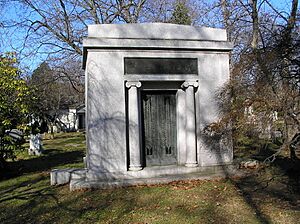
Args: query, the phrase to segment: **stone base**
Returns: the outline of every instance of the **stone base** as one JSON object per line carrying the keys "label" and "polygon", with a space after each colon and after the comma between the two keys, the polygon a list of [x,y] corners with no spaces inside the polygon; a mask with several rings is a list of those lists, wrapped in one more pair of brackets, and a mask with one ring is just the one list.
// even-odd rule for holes
{"label": "stone base", "polygon": [[84,170],[73,172],[69,179],[70,183],[70,190],[88,189],[95,188],[99,188],[104,189],[130,186],[137,185],[148,185],[164,183],[169,183],[174,181],[185,180],[199,180],[203,179],[224,178],[234,176],[241,175],[241,172],[236,169],[233,165],[226,165],[222,166],[202,167],[196,167],[172,166],[168,166],[146,167],[140,171],[129,171],[122,173],[102,173]]}
{"label": "stone base", "polygon": [[136,185],[147,185],[165,183],[169,183],[173,181],[183,180],[200,179],[224,178],[232,176],[240,175],[240,171],[238,171],[234,165],[207,166],[205,167],[189,167],[183,166],[172,165],[168,166],[160,166],[146,167],[142,170],[138,171],[128,171],[116,173],[102,173],[98,171],[94,171],[85,169],[67,169],[57,170],[59,169],[52,170],[50,174],[51,178],[51,185],[60,185],[70,183],[70,190],[97,188],[103,189]]}
{"label": "stone base", "polygon": [[68,169],[55,169],[50,172],[50,181],[51,185],[61,185],[69,183],[71,180],[84,179],[85,179],[87,170],[86,169],[82,169],[70,168]]}
{"label": "stone base", "polygon": [[166,175],[148,178],[142,178],[122,179],[106,180],[102,179],[96,180],[80,179],[74,180],[72,179],[70,183],[70,191],[85,189],[93,189],[97,188],[102,189],[106,189],[124,187],[142,185],[165,184],[170,183],[175,181],[188,180],[210,180],[220,178],[224,178],[242,176],[246,174],[240,171],[239,171],[232,166],[228,167],[222,166],[224,167],[219,167],[215,169],[217,167],[209,167],[212,169],[207,169],[205,172],[187,173],[172,175]]}
{"label": "stone base", "polygon": [[186,163],[185,166],[188,167],[197,167],[199,165],[196,163]]}
{"label": "stone base", "polygon": [[143,169],[141,166],[132,166],[128,168],[130,169],[128,170],[133,171],[139,171]]}

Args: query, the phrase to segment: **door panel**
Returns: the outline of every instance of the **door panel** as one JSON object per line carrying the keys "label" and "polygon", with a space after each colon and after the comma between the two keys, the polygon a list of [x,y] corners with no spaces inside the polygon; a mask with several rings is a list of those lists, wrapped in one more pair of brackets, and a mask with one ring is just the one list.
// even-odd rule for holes
{"label": "door panel", "polygon": [[177,164],[176,133],[176,98],[174,92],[143,92],[142,97],[143,104],[144,144],[145,153],[146,161],[146,165],[162,165]]}

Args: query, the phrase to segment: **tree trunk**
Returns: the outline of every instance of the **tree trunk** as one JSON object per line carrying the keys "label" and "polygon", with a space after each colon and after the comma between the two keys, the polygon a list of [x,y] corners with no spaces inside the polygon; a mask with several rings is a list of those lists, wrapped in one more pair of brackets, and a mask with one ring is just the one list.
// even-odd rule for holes
{"label": "tree trunk", "polygon": [[220,4],[221,4],[223,20],[224,28],[226,29],[227,35],[227,40],[230,41],[231,41],[231,32],[232,28],[231,30],[230,19],[229,21],[230,17],[230,13],[228,7],[228,0],[221,0]]}
{"label": "tree trunk", "polygon": [[252,0],[251,4],[250,2],[252,9],[252,14],[251,14],[253,25],[252,32],[252,36],[251,47],[256,54],[258,46],[259,28],[258,12],[257,9],[257,0]]}

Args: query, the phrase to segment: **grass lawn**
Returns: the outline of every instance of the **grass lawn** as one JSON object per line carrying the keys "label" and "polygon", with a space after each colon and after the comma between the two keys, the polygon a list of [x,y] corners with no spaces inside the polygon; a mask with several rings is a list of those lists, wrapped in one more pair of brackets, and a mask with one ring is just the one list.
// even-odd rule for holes
{"label": "grass lawn", "polygon": [[281,165],[285,163],[284,159],[270,167],[257,171],[253,171],[253,175],[240,179],[205,181],[196,181],[176,182],[166,185],[144,186],[132,187],[108,190],[95,190],[70,192],[68,186],[50,186],[49,171],[54,168],[73,167],[83,167],[82,160],[85,149],[83,133],[69,133],[67,134],[58,134],[54,140],[44,140],[45,153],[42,157],[27,156],[25,152],[18,154],[18,160],[11,163],[11,170],[1,177],[0,186],[0,223],[132,223],[285,223],[291,223],[295,224],[300,222],[300,207],[299,170],[293,170],[295,166],[283,169]]}

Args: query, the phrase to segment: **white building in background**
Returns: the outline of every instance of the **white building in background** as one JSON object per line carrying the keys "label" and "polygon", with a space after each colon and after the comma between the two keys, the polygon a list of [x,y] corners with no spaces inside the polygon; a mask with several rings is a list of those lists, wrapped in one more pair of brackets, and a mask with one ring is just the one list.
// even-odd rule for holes
{"label": "white building in background", "polygon": [[55,112],[52,112],[54,117],[54,113],[56,113],[56,117],[54,126],[53,127],[53,132],[61,132],[61,131],[65,132],[78,131],[85,130],[85,105],[81,105],[73,108],[71,107],[67,109],[62,109]]}

